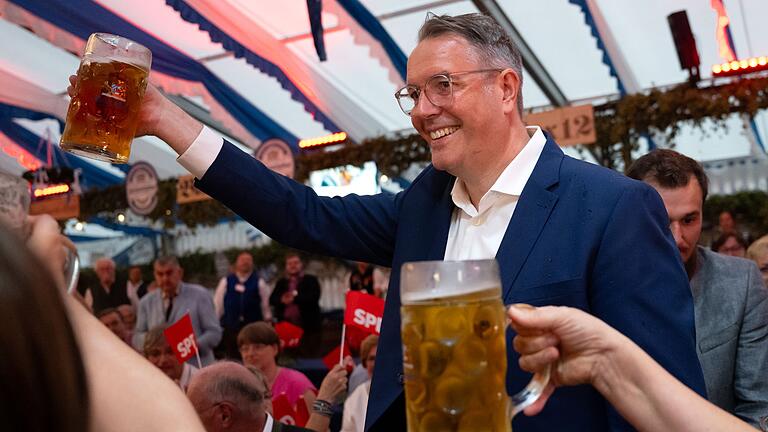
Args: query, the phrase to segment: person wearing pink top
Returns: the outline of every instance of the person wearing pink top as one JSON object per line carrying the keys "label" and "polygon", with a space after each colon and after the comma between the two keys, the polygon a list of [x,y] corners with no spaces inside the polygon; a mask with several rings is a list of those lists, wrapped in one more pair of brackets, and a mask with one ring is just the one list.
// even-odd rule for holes
{"label": "person wearing pink top", "polygon": [[295,370],[278,366],[276,360],[279,350],[279,338],[277,333],[271,325],[265,322],[256,322],[246,325],[239,333],[237,339],[238,348],[242,356],[243,362],[246,366],[251,365],[257,367],[265,376],[270,387],[273,401],[284,393],[292,406],[296,405],[300,396],[304,397],[308,412],[312,412],[313,404],[316,398],[317,389],[303,373]]}

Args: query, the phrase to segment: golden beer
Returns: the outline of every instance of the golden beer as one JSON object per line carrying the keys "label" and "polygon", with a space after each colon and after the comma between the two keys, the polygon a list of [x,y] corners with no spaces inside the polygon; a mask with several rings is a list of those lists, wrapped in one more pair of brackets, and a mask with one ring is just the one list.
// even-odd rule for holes
{"label": "golden beer", "polygon": [[505,337],[505,311],[500,296],[500,289],[496,287],[473,290],[461,289],[459,294],[430,298],[404,298],[401,311],[405,385],[408,432],[458,431],[511,431],[511,421],[505,384],[507,359]]}
{"label": "golden beer", "polygon": [[138,127],[140,107],[147,83],[151,53],[144,47],[121,37],[103,34],[93,34],[89,39],[84,57],[77,72],[78,80],[68,110],[65,129],[61,138],[61,149],[80,155],[116,163],[126,163],[129,157],[131,143]]}

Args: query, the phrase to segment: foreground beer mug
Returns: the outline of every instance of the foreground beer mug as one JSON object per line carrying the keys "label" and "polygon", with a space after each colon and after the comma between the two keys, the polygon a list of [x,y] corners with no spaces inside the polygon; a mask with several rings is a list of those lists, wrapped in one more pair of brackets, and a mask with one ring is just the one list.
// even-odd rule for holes
{"label": "foreground beer mug", "polygon": [[123,37],[102,33],[95,33],[90,36],[86,45],[85,53],[77,73],[78,80],[67,114],[65,129],[61,138],[61,148],[74,154],[115,163],[127,163],[130,152],[130,146],[138,126],[140,105],[146,88],[148,75],[151,65],[151,52],[143,46]]}
{"label": "foreground beer mug", "polygon": [[[31,199],[29,183],[23,178],[0,172],[0,223],[4,223],[22,239],[26,241],[31,234],[28,221],[28,215]],[[77,287],[80,261],[76,250],[67,248],[66,260],[63,270],[67,293],[73,293]]]}
{"label": "foreground beer mug", "polygon": [[509,398],[506,392],[507,353],[505,332],[507,319],[502,301],[498,266],[495,260],[472,261],[429,261],[404,263],[401,274],[401,333],[402,337],[408,431],[511,431],[511,418],[537,400],[549,380],[549,369],[536,375],[524,390]]}

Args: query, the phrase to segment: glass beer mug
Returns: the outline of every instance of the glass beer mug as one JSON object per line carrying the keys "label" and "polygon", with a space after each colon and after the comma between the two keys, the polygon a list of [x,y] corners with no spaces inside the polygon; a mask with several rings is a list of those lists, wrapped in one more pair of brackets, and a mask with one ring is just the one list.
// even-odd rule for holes
{"label": "glass beer mug", "polygon": [[535,375],[526,388],[514,396],[508,398],[506,390],[507,352],[505,334],[507,319],[502,301],[498,266],[495,260],[478,260],[474,261],[430,261],[403,263],[401,277],[401,329],[408,431],[511,431],[511,418],[537,400],[549,380],[549,369]]}
{"label": "glass beer mug", "polygon": [[141,103],[146,88],[151,62],[151,52],[143,46],[123,37],[102,33],[94,33],[88,39],[84,55],[77,73],[78,80],[68,110],[65,128],[61,138],[61,148],[75,154],[114,163],[128,163],[130,147],[138,126]]}
{"label": "glass beer mug", "polygon": [[[19,238],[26,240],[31,235],[28,219],[28,215],[31,199],[29,183],[23,178],[0,172],[0,221],[17,234]],[[66,249],[66,260],[63,270],[67,292],[71,294],[76,290],[79,276],[79,258],[75,249]]]}

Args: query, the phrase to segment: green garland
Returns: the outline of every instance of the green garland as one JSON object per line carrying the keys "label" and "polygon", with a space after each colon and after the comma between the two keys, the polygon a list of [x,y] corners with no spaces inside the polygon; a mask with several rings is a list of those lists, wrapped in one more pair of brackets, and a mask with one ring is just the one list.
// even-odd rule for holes
{"label": "green garland", "polygon": [[[654,89],[644,93],[630,95],[594,108],[597,143],[577,147],[580,152],[589,152],[600,165],[621,171],[631,164],[633,151],[638,148],[638,140],[646,134],[653,134],[654,138],[672,142],[684,124],[704,128],[707,121],[714,129],[725,128],[727,118],[734,113],[754,115],[758,110],[768,108],[768,77],[737,79],[726,84],[704,88],[696,88],[686,84],[664,90]],[[374,161],[380,171],[391,177],[396,177],[414,162],[426,162],[430,160],[430,150],[426,143],[417,133],[367,139],[361,144],[348,144],[333,152],[316,151],[299,155],[297,159],[296,180],[304,182],[312,171],[347,165],[361,166],[368,161]],[[154,221],[160,220],[166,228],[173,227],[178,220],[190,227],[216,224],[223,218],[233,218],[234,214],[217,201],[211,200],[181,205],[176,204],[176,179],[159,181],[158,206],[148,217]],[[95,215],[113,215],[127,208],[124,185],[90,191],[81,198],[81,219],[86,220]]]}
{"label": "green garland", "polygon": [[[177,206],[176,199],[177,191],[176,187],[177,183],[176,179],[158,181],[158,202],[154,210],[146,217],[153,221],[161,221],[165,229],[174,227],[177,220],[191,228],[201,225],[215,226],[222,218],[235,219],[235,214],[218,201],[212,200],[200,201]],[[97,190],[91,190],[83,194],[80,201],[80,220],[87,220],[94,216],[115,217],[117,213],[124,212],[128,207],[125,188],[123,184]]]}

